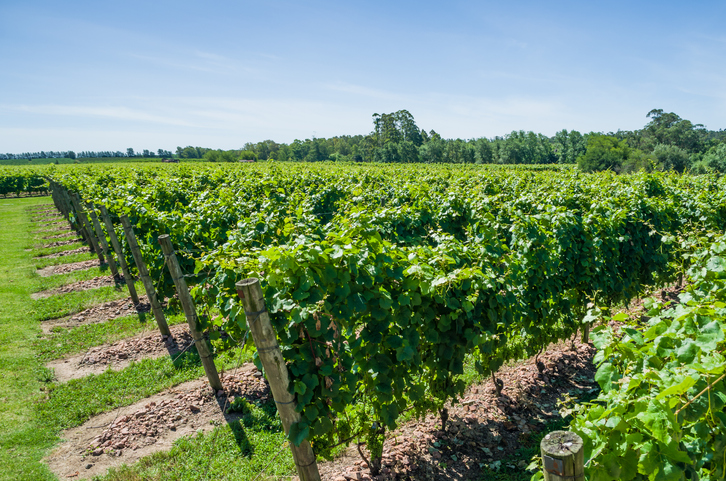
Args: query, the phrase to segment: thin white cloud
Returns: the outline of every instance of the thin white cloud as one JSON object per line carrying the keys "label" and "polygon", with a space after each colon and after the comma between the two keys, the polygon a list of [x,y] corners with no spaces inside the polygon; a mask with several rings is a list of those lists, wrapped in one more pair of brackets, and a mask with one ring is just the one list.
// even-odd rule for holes
{"label": "thin white cloud", "polygon": [[137,122],[146,122],[170,125],[185,126],[194,126],[196,125],[181,118],[169,117],[150,114],[146,112],[125,107],[97,107],[65,105],[1,105],[0,110],[28,113],[42,115],[88,117],[113,119]]}

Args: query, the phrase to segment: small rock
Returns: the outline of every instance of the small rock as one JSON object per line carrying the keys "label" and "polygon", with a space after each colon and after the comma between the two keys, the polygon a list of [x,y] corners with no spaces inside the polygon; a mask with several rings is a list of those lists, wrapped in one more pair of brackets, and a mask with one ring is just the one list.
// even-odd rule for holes
{"label": "small rock", "polygon": [[85,468],[88,469],[90,469],[95,465],[90,463],[88,464],[87,464]]}

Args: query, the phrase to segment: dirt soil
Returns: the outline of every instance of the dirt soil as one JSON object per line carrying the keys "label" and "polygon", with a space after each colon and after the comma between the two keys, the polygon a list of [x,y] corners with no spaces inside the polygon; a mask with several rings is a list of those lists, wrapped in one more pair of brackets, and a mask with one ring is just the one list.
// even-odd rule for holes
{"label": "dirt soil", "polygon": [[130,298],[107,302],[80,312],[72,316],[44,321],[40,324],[44,333],[48,334],[55,328],[73,328],[81,325],[98,323],[113,319],[138,313],[142,314],[150,312],[150,305],[146,296],[139,297],[140,304],[135,306]]}
{"label": "dirt soil", "polygon": [[50,468],[61,479],[84,479],[103,474],[111,467],[134,463],[143,457],[159,451],[169,450],[176,439],[202,431],[209,431],[219,424],[239,421],[243,415],[235,413],[224,414],[223,409],[240,396],[251,402],[266,402],[270,397],[269,388],[261,373],[251,364],[246,364],[236,370],[220,374],[226,391],[214,394],[210,389],[206,378],[188,382],[134,404],[92,418],[83,425],[66,431],[62,435],[64,442],[44,460]]}
{"label": "dirt soil", "polygon": [[35,222],[37,226],[42,227],[47,229],[60,225],[68,225],[68,222],[64,219],[60,218],[63,220],[56,220],[40,222],[38,221]]}
{"label": "dirt soil", "polygon": [[51,213],[51,211],[47,211],[43,212],[36,212],[41,215],[37,217],[31,218],[31,222],[40,223],[57,220],[59,218],[64,217],[59,213]]}
{"label": "dirt soil", "polygon": [[59,225],[55,227],[48,228],[42,227],[37,230],[31,232],[34,234],[49,234],[55,232],[60,232],[64,231],[68,233],[63,235],[69,235],[75,231],[69,230],[70,228],[69,223],[65,223],[65,225]]}
{"label": "dirt soil", "polygon": [[[380,475],[372,477],[365,461],[361,459],[355,446],[351,446],[343,456],[331,462],[319,463],[322,479],[327,481],[372,480],[417,480],[434,481],[479,479],[482,469],[479,463],[494,463],[514,454],[519,447],[548,423],[560,418],[556,402],[570,393],[574,396],[594,393],[599,389],[593,379],[595,370],[591,360],[596,350],[591,346],[577,343],[574,350],[569,342],[551,346],[539,359],[545,366],[541,374],[533,360],[502,368],[496,375],[505,385],[499,397],[491,381],[472,387],[459,403],[448,408],[449,418],[446,431],[442,431],[440,416],[428,415],[424,420],[414,420],[388,434],[383,456],[383,468]],[[510,466],[523,471],[528,463],[520,460],[520,466]]]}
{"label": "dirt soil", "polygon": [[93,374],[100,374],[109,369],[114,370],[120,370],[128,366],[131,362],[149,358],[155,358],[167,355],[175,357],[185,350],[191,345],[193,340],[185,325],[170,327],[171,337],[156,332],[150,332],[118,341],[110,345],[104,345],[91,348],[87,352],[66,358],[49,362],[46,367],[54,369],[56,380],[60,382],[81,378]]}
{"label": "dirt soil", "polygon": [[[65,285],[58,288],[38,292],[31,294],[31,298],[36,299],[46,298],[55,295],[63,294],[88,290],[108,286],[112,286],[117,285],[117,282],[112,276],[102,276],[96,278]],[[124,282],[122,278],[117,281],[118,282],[119,284]]]}
{"label": "dirt soil", "polygon": [[89,246],[85,246],[76,249],[64,251],[52,254],[41,256],[35,257],[34,260],[41,260],[61,257],[81,253],[91,253]]}
{"label": "dirt soil", "polygon": [[84,270],[96,267],[102,267],[108,264],[102,264],[97,258],[92,260],[82,261],[74,263],[50,266],[37,270],[38,275],[42,277],[48,277],[54,275],[64,274],[80,270]]}
{"label": "dirt soil", "polygon": [[77,235],[75,231],[68,231],[68,232],[52,235],[46,236],[42,238],[44,239],[56,239],[66,237],[73,235]]}
{"label": "dirt soil", "polygon": [[71,239],[55,241],[54,241],[50,243],[39,246],[41,248],[51,248],[61,246],[69,245],[75,243],[81,242],[84,240],[81,238],[73,238]]}

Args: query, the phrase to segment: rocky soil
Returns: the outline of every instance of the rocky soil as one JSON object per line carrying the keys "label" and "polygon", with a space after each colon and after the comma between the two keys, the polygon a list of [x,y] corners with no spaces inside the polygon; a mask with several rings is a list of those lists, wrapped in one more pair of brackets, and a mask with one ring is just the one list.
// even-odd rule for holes
{"label": "rocky soil", "polygon": [[86,246],[75,249],[60,252],[36,257],[35,256],[34,260],[41,260],[62,257],[80,253],[90,253],[90,248]]}
{"label": "rocky soil", "polygon": [[56,241],[40,246],[40,248],[51,248],[55,247],[64,246],[80,242],[84,239],[78,238],[73,238],[71,239]]}
{"label": "rocky soil", "polygon": [[93,260],[81,261],[80,262],[50,266],[38,270],[37,273],[42,277],[48,277],[54,275],[64,274],[80,270],[84,270],[96,267],[106,266],[96,259]]}
{"label": "rocky soil", "polygon": [[43,321],[41,324],[42,331],[47,334],[56,327],[71,328],[76,327],[80,325],[98,323],[113,319],[138,313],[144,314],[150,311],[150,305],[146,296],[139,297],[140,304],[135,307],[130,297],[101,304],[67,317]]}
{"label": "rocky soil", "polygon": [[76,235],[76,232],[72,231],[68,231],[63,233],[51,235],[43,237],[43,239],[56,239],[66,237],[73,235]]}
{"label": "rocky soil", "polygon": [[599,389],[593,379],[595,369],[591,362],[595,351],[592,346],[577,343],[574,350],[569,342],[551,347],[538,358],[546,367],[541,374],[532,360],[502,368],[496,377],[505,383],[501,395],[497,396],[491,381],[472,387],[460,403],[448,407],[449,419],[446,430],[442,431],[440,416],[429,415],[424,419],[411,421],[388,435],[384,450],[382,472],[377,476],[372,476],[366,462],[362,460],[355,447],[350,447],[342,457],[332,462],[320,464],[321,473],[325,481],[346,481],[423,480],[430,481],[479,479],[485,468],[524,470],[528,462],[522,461],[510,466],[503,464],[548,423],[560,418],[557,401],[570,396],[590,396]]}
{"label": "rocky soil", "polygon": [[[53,289],[37,292],[30,295],[34,299],[38,299],[50,297],[50,296],[99,288],[109,286],[113,286],[117,284],[116,280],[111,276],[103,276],[70,284],[69,284]],[[124,282],[121,278],[118,282]]]}
{"label": "rocky soil", "polygon": [[221,374],[225,392],[212,393],[206,379],[188,382],[129,406],[94,417],[81,426],[65,431],[62,436],[65,442],[45,459],[50,468],[61,479],[83,479],[105,473],[107,469],[125,463],[132,463],[155,452],[171,449],[172,442],[183,436],[213,429],[215,425],[241,419],[241,414],[223,412],[236,398],[241,397],[251,402],[268,400],[270,396],[268,386],[261,373],[251,364],[245,364],[239,369]]}
{"label": "rocky soil", "polygon": [[178,325],[170,328],[171,336],[161,335],[158,331],[145,333],[118,341],[112,344],[94,347],[83,353],[63,359],[51,361],[45,366],[54,370],[56,380],[60,382],[81,378],[93,374],[100,374],[108,369],[117,370],[123,369],[133,362],[143,359],[160,357],[164,355],[177,356],[191,345],[193,340],[185,325]]}

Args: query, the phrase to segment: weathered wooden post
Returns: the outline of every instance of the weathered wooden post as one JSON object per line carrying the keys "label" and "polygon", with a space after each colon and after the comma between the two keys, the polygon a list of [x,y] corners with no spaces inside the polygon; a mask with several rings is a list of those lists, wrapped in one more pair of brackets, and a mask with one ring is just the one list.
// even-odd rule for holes
{"label": "weathered wooden post", "polygon": [[540,445],[544,468],[544,477],[545,481],[584,481],[584,456],[583,441],[577,434],[567,431],[555,431],[546,435],[542,440]]}
{"label": "weathered wooden post", "polygon": [[95,212],[92,207],[89,211],[89,214],[102,249],[103,253],[107,258],[109,267],[114,278],[118,278],[119,274],[116,263],[111,255],[109,247],[104,233],[102,229],[99,221]]}
{"label": "weathered wooden post", "polygon": [[[300,421],[300,414],[295,411],[295,400],[289,389],[290,382],[287,367],[283,357],[265,305],[264,299],[259,280],[255,278],[249,278],[237,283],[236,288],[239,298],[243,301],[248,327],[252,335],[258,354],[263,366],[286,434],[288,434],[292,425]],[[301,481],[320,481],[320,476],[315,455],[308,441],[304,440],[299,446],[290,443],[293,456],[299,476]]]}
{"label": "weathered wooden post", "polygon": [[216,391],[223,390],[223,386],[220,379],[209,348],[202,334],[198,329],[198,319],[195,307],[173,248],[169,235],[160,235],[158,239],[165,257],[167,266],[172,277],[188,323],[189,329],[200,357],[203,366],[211,387]]}
{"label": "weathered wooden post", "polygon": [[83,230],[78,216],[75,217],[74,221],[71,221],[71,214],[73,210],[71,198],[69,193],[65,187],[61,186],[60,190],[61,194],[62,201],[66,208],[66,218],[70,224],[71,228],[81,233],[82,236],[89,246],[91,245],[86,236]]}
{"label": "weathered wooden post", "polygon": [[82,226],[84,227],[87,234],[87,238],[90,243],[91,250],[96,253],[101,263],[105,261],[103,254],[98,244],[98,242],[93,232],[93,230],[83,209],[78,194],[71,194],[71,199],[74,205]]}
{"label": "weathered wooden post", "polygon": [[115,232],[114,226],[105,206],[100,206],[100,212],[106,226],[112,246],[116,254],[123,273],[124,278],[128,288],[130,296],[134,305],[138,305],[140,302],[134,284],[134,279],[131,275],[124,257],[122,249]]}
{"label": "weathered wooden post", "polygon": [[163,311],[156,294],[153,283],[150,277],[144,261],[134,233],[130,223],[127,217],[124,214],[120,219],[125,232],[128,244],[133,256],[148,298],[154,315],[162,335],[171,335],[170,331],[165,318]]}

